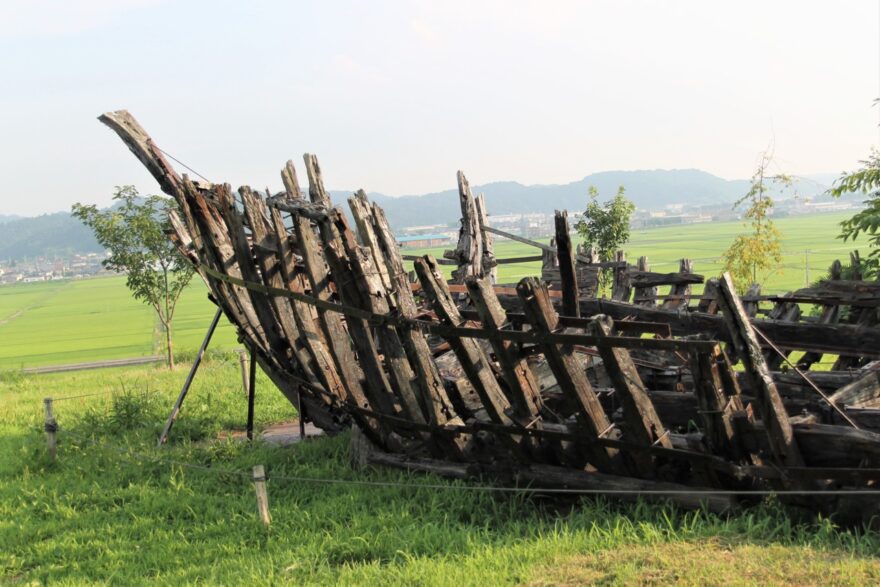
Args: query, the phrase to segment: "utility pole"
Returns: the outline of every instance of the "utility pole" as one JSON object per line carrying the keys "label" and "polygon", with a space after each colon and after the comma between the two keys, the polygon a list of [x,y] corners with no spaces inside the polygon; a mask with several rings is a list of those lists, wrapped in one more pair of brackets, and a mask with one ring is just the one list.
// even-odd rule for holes
{"label": "utility pole", "polygon": [[808,287],[810,282],[809,271],[809,249],[805,249],[804,253],[805,269],[805,276],[804,287]]}

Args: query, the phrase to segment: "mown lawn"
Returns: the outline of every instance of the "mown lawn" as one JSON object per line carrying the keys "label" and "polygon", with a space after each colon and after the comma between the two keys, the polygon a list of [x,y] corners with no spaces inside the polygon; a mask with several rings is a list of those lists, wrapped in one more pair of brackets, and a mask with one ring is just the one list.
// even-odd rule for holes
{"label": "mown lawn", "polygon": [[[238,441],[214,441],[220,431],[244,427],[245,410],[236,357],[214,352],[199,374],[167,447],[155,449],[155,437],[186,372],[144,367],[34,376],[6,372],[0,381],[0,535],[0,583],[119,584],[340,584],[439,585],[627,583],[673,584],[872,584],[880,580],[880,535],[836,528],[828,519],[797,522],[772,502],[726,516],[681,511],[661,504],[618,504],[592,499],[564,502],[538,501],[524,496],[461,490],[461,483],[389,470],[352,471],[347,462],[347,436],[314,439],[287,449]],[[260,373],[256,411],[258,427],[296,417],[293,409]],[[42,398],[108,392],[113,394],[56,401],[55,410],[60,427],[58,462],[47,462],[42,424]],[[250,472],[255,463],[267,466],[272,528],[264,531],[257,517]],[[358,486],[361,481],[399,481],[400,487]],[[345,483],[321,484],[280,477],[335,479]]]}

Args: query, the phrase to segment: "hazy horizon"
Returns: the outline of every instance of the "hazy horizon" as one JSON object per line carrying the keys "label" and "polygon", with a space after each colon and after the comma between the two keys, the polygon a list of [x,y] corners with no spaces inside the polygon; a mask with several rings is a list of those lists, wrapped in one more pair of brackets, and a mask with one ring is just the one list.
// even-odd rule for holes
{"label": "hazy horizon", "polygon": [[662,3],[642,1],[574,3],[502,2],[432,4],[428,2],[325,3],[295,7],[281,2],[259,3],[259,9],[237,4],[148,0],[11,1],[0,4],[0,72],[6,81],[0,125],[0,169],[6,184],[0,214],[31,215],[68,209],[76,201],[108,205],[114,185],[134,184],[145,194],[159,189],[117,137],[95,119],[103,111],[128,108],[162,147],[213,180],[280,189],[278,170],[287,158],[299,163],[303,151],[318,154],[329,189],[362,189],[394,196],[439,192],[455,187],[455,170],[464,169],[473,185],[512,180],[523,184],[566,184],[603,170],[699,169],[729,180],[749,178],[761,153],[772,141],[778,169],[797,175],[836,174],[856,167],[878,141],[878,110],[871,105],[878,94],[878,2],[865,0],[842,4],[814,2]]}

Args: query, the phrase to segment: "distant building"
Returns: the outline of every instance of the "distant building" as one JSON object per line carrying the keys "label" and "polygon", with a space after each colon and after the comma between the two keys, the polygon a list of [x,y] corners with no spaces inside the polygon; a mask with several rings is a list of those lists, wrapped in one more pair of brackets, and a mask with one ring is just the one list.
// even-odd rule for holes
{"label": "distant building", "polygon": [[441,234],[420,234],[422,235],[402,236],[397,237],[398,244],[403,248],[427,248],[443,246],[451,243],[452,239],[449,235]]}

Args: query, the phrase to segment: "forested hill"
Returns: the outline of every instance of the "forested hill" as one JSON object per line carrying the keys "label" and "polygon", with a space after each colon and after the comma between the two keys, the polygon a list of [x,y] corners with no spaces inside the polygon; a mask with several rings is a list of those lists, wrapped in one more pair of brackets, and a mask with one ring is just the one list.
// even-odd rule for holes
{"label": "forested hill", "polygon": [[103,248],[97,243],[91,231],[79,221],[65,211],[36,217],[10,220],[0,224],[0,231],[4,235],[0,242],[0,259],[7,260],[11,259],[18,260],[39,256],[51,257],[55,255],[64,256],[74,253],[102,252]]}
{"label": "forested hill", "polygon": [[[704,205],[733,202],[748,191],[749,180],[726,180],[701,170],[676,170],[609,171],[592,174],[578,181],[560,185],[525,185],[515,182],[497,182],[480,185],[471,183],[473,193],[484,193],[490,214],[501,214],[535,212],[552,212],[558,208],[581,212],[586,206],[589,187],[594,185],[599,191],[601,199],[612,198],[620,185],[625,187],[627,197],[641,209],[660,209],[670,204]],[[453,176],[450,190],[418,196],[390,197],[371,192],[370,197],[384,207],[392,225],[400,227],[424,224],[442,224],[455,223],[460,215]],[[819,196],[827,190],[827,184],[807,178],[799,178],[795,183],[794,189],[799,196]],[[339,191],[339,197],[347,194]]]}
{"label": "forested hill", "polygon": [[[582,210],[586,204],[590,185],[597,187],[603,199],[612,197],[621,185],[625,187],[627,196],[640,208],[657,209],[675,203],[695,205],[732,202],[746,192],[750,183],[746,180],[726,180],[700,170],[676,170],[611,171],[592,174],[581,180],[561,185],[525,185],[512,181],[472,185],[473,193],[485,193],[490,214],[537,212],[552,213],[555,209]],[[100,252],[101,248],[84,225],[65,211],[31,218],[0,215],[0,260],[70,253]],[[391,197],[373,192],[369,196],[384,208],[393,226],[398,228],[427,224],[455,224],[460,216],[454,175],[450,174],[450,190],[415,196]],[[796,187],[799,195],[810,196],[822,194],[827,188],[826,176],[814,176],[821,181],[800,178]],[[333,191],[334,201],[344,205],[351,191]],[[470,180],[477,181],[479,177],[471,176]]]}

